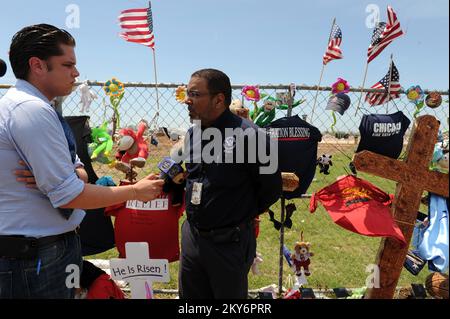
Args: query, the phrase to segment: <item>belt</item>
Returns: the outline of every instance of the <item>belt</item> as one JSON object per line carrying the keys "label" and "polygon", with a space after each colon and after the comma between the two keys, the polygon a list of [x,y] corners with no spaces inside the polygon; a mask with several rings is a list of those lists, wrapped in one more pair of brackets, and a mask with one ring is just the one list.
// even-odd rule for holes
{"label": "belt", "polygon": [[66,233],[55,235],[38,238],[21,236],[22,235],[14,235],[0,236],[0,258],[15,259],[35,259],[38,255],[39,248],[46,246],[64,239],[70,236],[74,236],[77,232],[75,230]]}
{"label": "belt", "polygon": [[248,226],[253,225],[253,220],[249,221],[245,221],[235,226],[231,226],[212,229],[203,229],[199,228],[192,223],[190,223],[190,224],[195,231],[196,232],[201,236],[204,237],[212,237],[218,234],[223,233],[234,230],[240,231],[245,230]]}
{"label": "belt", "polygon": [[0,235],[0,239],[5,239],[7,238],[9,240],[14,241],[14,239],[25,239],[29,241],[30,241],[31,246],[35,247],[39,247],[48,245],[58,241],[68,236],[77,234],[77,230],[73,230],[62,234],[47,236],[39,238],[30,237],[26,237],[21,235]]}
{"label": "belt", "polygon": [[62,234],[49,236],[38,238],[36,238],[36,242],[38,247],[48,245],[58,241],[66,237],[67,236],[71,236],[77,234],[77,231],[75,230],[68,232]]}

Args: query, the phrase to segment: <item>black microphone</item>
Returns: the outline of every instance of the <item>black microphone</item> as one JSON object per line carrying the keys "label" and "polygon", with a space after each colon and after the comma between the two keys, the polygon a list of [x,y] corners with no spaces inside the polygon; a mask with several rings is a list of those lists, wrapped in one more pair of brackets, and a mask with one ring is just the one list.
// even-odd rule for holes
{"label": "black microphone", "polygon": [[1,59],[0,60],[0,77],[2,77],[6,74],[7,68],[7,66],[5,62]]}

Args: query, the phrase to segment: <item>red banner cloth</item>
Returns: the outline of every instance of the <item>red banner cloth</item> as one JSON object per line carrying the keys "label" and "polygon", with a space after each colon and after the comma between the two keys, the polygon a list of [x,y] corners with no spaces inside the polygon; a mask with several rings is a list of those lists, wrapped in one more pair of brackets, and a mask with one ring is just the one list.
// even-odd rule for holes
{"label": "red banner cloth", "polygon": [[313,194],[310,201],[310,212],[312,213],[317,209],[318,201],[320,201],[335,223],[348,230],[363,235],[377,237],[393,237],[402,243],[402,245],[407,245],[404,236],[393,218],[390,211],[390,205],[394,197],[386,193],[370,183],[352,175],[348,175],[338,180],[334,183]]}

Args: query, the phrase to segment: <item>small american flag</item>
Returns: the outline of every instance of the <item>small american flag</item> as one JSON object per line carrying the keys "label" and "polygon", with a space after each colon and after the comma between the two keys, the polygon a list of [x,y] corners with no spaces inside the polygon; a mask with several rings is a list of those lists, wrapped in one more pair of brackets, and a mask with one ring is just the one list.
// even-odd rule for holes
{"label": "small american flag", "polygon": [[152,18],[151,3],[149,2],[148,8],[133,9],[123,10],[119,16],[120,25],[123,31],[120,36],[127,41],[141,44],[149,47],[154,49],[153,19]]}
{"label": "small american flag", "polygon": [[[370,88],[375,89],[384,89],[386,93],[372,92],[367,94],[365,99],[371,106],[380,105],[386,102],[400,97],[399,91],[400,93],[401,87],[399,81],[399,73],[396,67],[392,61],[391,67],[386,76],[377,83]],[[390,96],[388,98],[388,91]],[[390,75],[392,70],[392,76]],[[390,90],[388,89],[390,84]]]}
{"label": "small american flag", "polygon": [[388,22],[379,22],[373,33],[371,43],[368,49],[368,56],[367,63],[369,63],[381,53],[395,38],[400,37],[403,33],[396,15],[392,8],[393,7],[388,6],[387,10],[388,18]]}
{"label": "small american flag", "polygon": [[335,59],[342,59],[343,57],[341,49],[339,47],[342,41],[342,34],[341,30],[337,24],[334,24],[333,28],[332,29],[332,34],[326,52],[323,57],[323,64],[325,65],[329,62]]}

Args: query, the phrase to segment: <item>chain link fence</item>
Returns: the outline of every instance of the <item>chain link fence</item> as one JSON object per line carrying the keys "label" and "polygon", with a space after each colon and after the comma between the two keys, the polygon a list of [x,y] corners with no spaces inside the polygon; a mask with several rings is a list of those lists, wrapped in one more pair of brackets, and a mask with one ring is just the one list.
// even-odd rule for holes
{"label": "chain link fence", "polygon": [[[351,99],[351,107],[342,115],[336,112],[336,124],[333,125],[332,111],[325,109],[331,93],[331,87],[321,87],[296,85],[293,101],[304,100],[302,104],[292,109],[292,115],[297,115],[316,126],[324,134],[319,146],[319,154],[333,154],[333,177],[349,173],[348,166],[359,142],[359,125],[363,115],[371,113],[388,114],[401,111],[413,122],[415,109],[415,105],[409,101],[403,92],[399,98],[381,106],[372,107],[364,102],[364,95],[362,96],[359,112],[356,111],[361,94],[361,89],[351,89],[348,94]],[[121,127],[134,127],[143,118],[150,123],[150,133],[162,127],[166,127],[180,133],[184,132],[191,126],[186,105],[178,103],[175,98],[175,91],[178,86],[184,84],[158,84],[157,89],[154,84],[134,83],[124,83],[125,93],[119,107]],[[100,126],[105,120],[110,122],[109,128],[112,129],[112,119],[114,112],[109,100],[102,87],[105,83],[87,81],[88,85],[97,96],[93,101],[88,112],[81,112],[81,94],[77,88],[63,102],[62,110],[64,116],[89,115],[91,127]],[[158,131],[155,135],[159,142],[157,146],[150,144],[150,154],[146,167],[140,171],[138,177],[142,177],[149,172],[158,172],[157,164],[162,157],[169,155],[170,149],[174,142]],[[438,91],[444,98],[441,106],[433,109],[425,106],[418,115],[429,114],[435,116],[441,123],[441,131],[448,131],[449,122],[448,91]],[[288,96],[290,85],[259,85],[260,92],[275,98],[283,96]],[[111,175],[118,181],[125,176],[104,164],[93,163],[98,176]],[[254,106],[250,101],[246,101],[240,93],[244,85],[233,85],[232,98],[241,100],[245,106],[252,110]],[[276,109],[276,119],[287,116],[287,111]],[[4,95],[10,85],[0,85],[0,98]],[[380,187],[387,186],[386,191],[392,190],[389,181],[382,180]],[[411,124],[405,136],[405,144],[413,125]],[[309,192],[313,192],[317,190],[312,183]],[[261,100],[256,104],[261,107],[265,101]],[[322,179],[326,176],[316,174],[316,178]],[[317,94],[317,101],[313,112],[314,101]],[[364,93],[375,90],[363,89]],[[426,94],[433,90],[424,90]],[[158,110],[159,101],[159,116],[157,116]]]}
{"label": "chain link fence", "polygon": [[[403,92],[399,98],[383,106],[371,107],[365,104],[363,95],[360,110],[356,110],[361,93],[361,89],[352,89],[348,94],[351,99],[351,107],[342,115],[336,113],[336,125],[332,128],[333,122],[332,111],[325,109],[331,93],[331,87],[321,87],[317,92],[316,87],[296,85],[294,102],[304,98],[305,102],[292,109],[292,115],[297,115],[316,126],[324,136],[319,144],[318,154],[332,154],[333,165],[329,175],[320,174],[318,170],[307,193],[312,193],[334,182],[337,176],[349,174],[349,164],[359,142],[359,126],[362,116],[370,113],[389,114],[401,111],[413,122],[415,109],[415,105],[408,100]],[[316,274],[310,283],[314,288],[348,285],[359,288],[367,275],[364,271],[368,263],[372,263],[377,247],[377,239],[360,236],[332,227],[332,221],[322,217],[325,212],[322,207],[314,214],[309,213],[309,199],[294,199],[298,211],[294,217],[295,224],[292,230],[284,232],[284,241],[289,245],[297,240],[300,231],[308,235],[308,241],[315,242],[314,251],[322,251],[314,259]],[[138,179],[151,172],[158,173],[157,164],[163,157],[169,155],[170,149],[176,142],[171,140],[157,129],[163,126],[178,132],[185,132],[190,125],[187,107],[177,102],[175,98],[175,90],[180,84],[159,84],[157,91],[154,84],[125,83],[125,94],[119,106],[122,127],[130,126],[134,127],[141,119],[147,120],[151,125],[149,133],[155,135],[159,142],[157,146],[150,144],[149,149],[150,154],[146,166],[139,171]],[[81,113],[81,96],[78,89],[64,100],[62,107],[64,116],[89,115],[91,127],[99,126],[105,121],[110,121],[108,128],[112,129],[112,119],[114,112],[102,88],[105,83],[95,82],[87,82],[98,97],[92,103],[88,112]],[[251,277],[249,287],[253,289],[276,282],[279,272],[277,258],[266,258],[261,275]],[[266,256],[276,256],[278,248],[274,241],[278,234],[273,231],[267,216],[263,217],[261,225],[265,228],[263,237],[258,239],[259,250]],[[440,107],[433,109],[425,106],[419,115],[429,114],[435,116],[441,123],[441,130],[448,133],[449,124],[448,91],[440,92],[444,100]],[[371,182],[386,192],[391,193],[395,192],[395,182],[359,172],[358,176]],[[98,176],[110,175],[117,183],[126,176],[122,173],[107,166],[94,161],[93,166]],[[263,93],[273,97],[278,97],[289,92],[289,85],[260,85],[259,89]],[[243,85],[233,85],[233,99],[240,99],[247,108],[253,110],[253,104],[243,99],[241,92]],[[417,278],[403,274],[400,283],[417,282]],[[156,285],[155,288],[176,288],[176,278],[168,285]],[[287,110],[276,110],[276,119],[287,116]],[[10,85],[0,85],[0,98],[4,95]],[[347,242],[351,242],[346,258],[341,258]],[[413,124],[412,122],[404,138],[405,147]],[[171,267],[171,273],[176,273],[179,265],[175,262]],[[284,277],[287,283],[290,270],[285,268]],[[277,202],[273,210],[279,211],[281,205]],[[159,100],[159,116],[153,121],[158,111],[157,100]],[[317,93],[317,103],[313,113],[314,100]],[[420,280],[424,281],[427,274],[423,274]],[[260,101],[257,106],[262,106],[264,101]],[[101,258],[109,258],[102,254]],[[327,232],[322,231],[327,228]]]}

